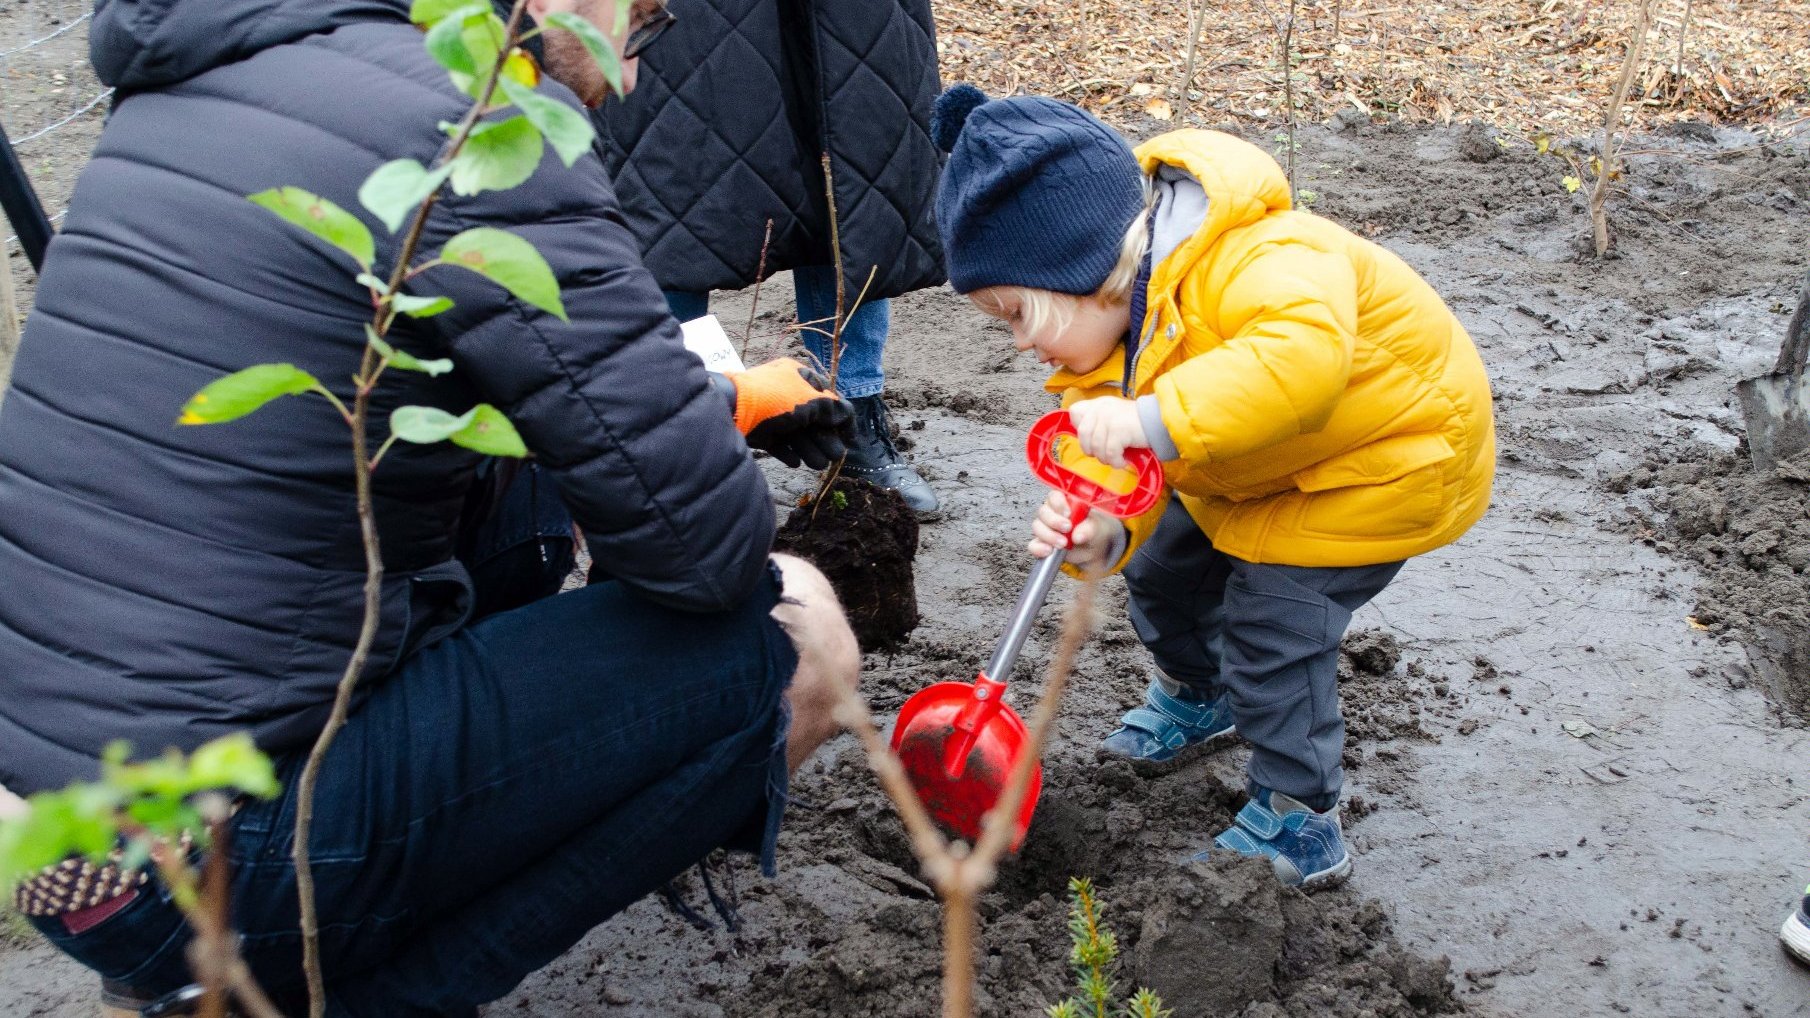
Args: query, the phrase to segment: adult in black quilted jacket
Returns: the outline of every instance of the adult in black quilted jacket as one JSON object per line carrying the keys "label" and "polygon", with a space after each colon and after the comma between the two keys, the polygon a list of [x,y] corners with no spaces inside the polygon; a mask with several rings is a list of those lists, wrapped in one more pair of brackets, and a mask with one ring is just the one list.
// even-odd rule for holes
{"label": "adult in black quilted jacket", "polygon": [[[768,220],[773,224],[765,271],[793,270],[800,322],[823,322],[835,313],[835,276],[821,158],[830,155],[849,302],[874,271],[866,306],[847,323],[837,388],[856,405],[857,439],[843,470],[900,491],[922,514],[937,509],[937,496],[892,446],[881,361],[890,321],[888,298],[943,282],[942,254],[931,212],[941,159],[927,132],[931,106],[941,89],[930,0],[668,0],[677,24],[642,62],[641,83],[632,95],[605,103],[596,115],[627,222],[680,319],[703,315],[711,289],[740,289],[756,281]],[[824,338],[807,330],[804,339],[820,359],[829,357]]]}
{"label": "adult in black quilted jacket", "polygon": [[[551,152],[525,186],[440,202],[426,228],[423,252],[474,225],[503,227],[535,244],[558,278],[569,323],[531,308],[469,271],[431,269],[414,289],[453,297],[456,308],[396,333],[398,346],[456,362],[450,376],[388,372],[373,401],[377,441],[395,405],[417,402],[459,412],[484,399],[504,410],[557,486],[608,581],[468,625],[472,581],[453,550],[479,457],[450,445],[396,445],[376,472],[376,507],[386,562],[382,619],[358,711],[326,763],[316,844],[329,963],[366,981],[341,990],[348,1014],[459,1014],[504,990],[609,914],[753,823],[752,847],[768,847],[786,770],[832,729],[827,701],[857,666],[851,637],[818,573],[771,557],[771,496],[720,394],[685,347],[594,155],[566,170]],[[344,425],[318,397],[284,398],[236,424],[174,427],[176,409],[209,380],[258,362],[294,362],[347,399],[370,305],[348,259],[244,199],[279,184],[307,188],[366,219],[387,266],[400,242],[360,208],[355,192],[371,170],[390,158],[432,159],[468,103],[424,50],[404,0],[100,0],[90,29],[94,66],[119,98],[50,251],[0,417],[0,781],[21,794],[91,776],[105,744],[125,738],[143,755],[249,729],[288,779],[320,726],[359,629],[364,572]],[[238,813],[235,903],[258,974],[293,990],[294,894],[285,862],[294,794]],[[183,979],[180,922],[162,894],[150,890],[95,932],[42,920],[40,928],[77,958],[158,992]],[[572,35],[547,34],[545,94],[577,107],[597,73]],[[573,8],[609,26],[609,0],[529,0],[530,13]],[[533,893],[539,873],[560,874],[559,894]]]}

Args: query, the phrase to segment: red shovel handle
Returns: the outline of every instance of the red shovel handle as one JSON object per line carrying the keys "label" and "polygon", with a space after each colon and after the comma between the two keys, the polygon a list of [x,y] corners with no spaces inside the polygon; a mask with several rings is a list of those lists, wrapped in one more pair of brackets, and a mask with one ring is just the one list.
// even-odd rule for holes
{"label": "red shovel handle", "polygon": [[[1121,494],[1092,481],[1059,462],[1053,454],[1054,442],[1061,437],[1078,435],[1067,410],[1056,410],[1045,415],[1034,424],[1027,440],[1027,456],[1034,474],[1047,485],[1065,494],[1071,501],[1085,504],[1121,519],[1142,515],[1155,505],[1164,488],[1164,476],[1160,462],[1153,451],[1147,448],[1126,448],[1125,457],[1137,474],[1137,483],[1131,491]],[[1085,511],[1077,506],[1076,514],[1084,517]]]}

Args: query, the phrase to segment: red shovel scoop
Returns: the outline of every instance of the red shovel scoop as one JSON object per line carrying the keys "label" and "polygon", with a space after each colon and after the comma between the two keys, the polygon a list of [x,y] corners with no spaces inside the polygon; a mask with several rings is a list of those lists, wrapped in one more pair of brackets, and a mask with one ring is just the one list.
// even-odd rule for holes
{"label": "red shovel scoop", "polygon": [[[1064,548],[1038,561],[1019,598],[1009,624],[987,665],[972,683],[937,682],[913,695],[902,707],[890,742],[932,818],[947,832],[973,843],[981,836],[982,820],[1002,795],[1014,765],[1027,748],[1029,733],[1021,717],[1002,702],[1007,678],[1066,555]],[[1066,410],[1046,414],[1031,428],[1026,454],[1037,477],[1066,495],[1071,507],[1071,522],[1078,524],[1094,507],[1121,519],[1139,515],[1153,507],[1165,484],[1159,461],[1149,449],[1128,449],[1125,456],[1137,472],[1137,485],[1128,493],[1117,493],[1060,464],[1051,453],[1056,438],[1077,434]],[[1034,768],[1027,795],[1016,819],[1012,850],[1016,852],[1029,828],[1041,788],[1041,761]]]}

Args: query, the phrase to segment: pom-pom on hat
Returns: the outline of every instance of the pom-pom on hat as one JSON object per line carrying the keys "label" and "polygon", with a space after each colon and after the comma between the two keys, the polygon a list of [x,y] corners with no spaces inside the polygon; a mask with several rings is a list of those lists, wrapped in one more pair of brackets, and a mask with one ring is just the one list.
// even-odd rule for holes
{"label": "pom-pom on hat", "polygon": [[1145,208],[1142,174],[1129,145],[1113,130],[1077,106],[1044,97],[1024,96],[992,100],[971,84],[957,84],[937,99],[930,130],[937,146],[949,153],[935,207],[952,287],[960,294],[998,285],[1016,285],[1075,295],[1097,293],[1116,264],[1125,230]]}

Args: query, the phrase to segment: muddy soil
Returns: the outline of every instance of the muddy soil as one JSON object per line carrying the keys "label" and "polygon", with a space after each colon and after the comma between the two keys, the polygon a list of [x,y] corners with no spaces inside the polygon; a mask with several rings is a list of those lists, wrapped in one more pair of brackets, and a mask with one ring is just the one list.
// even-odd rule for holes
{"label": "muddy soil", "polygon": [[[1422,1015],[1455,1009],[1493,1016],[1810,1016],[1810,975],[1783,959],[1774,931],[1810,871],[1810,736],[1766,697],[1768,652],[1762,634],[1710,611],[1746,584],[1795,582],[1796,522],[1741,528],[1757,502],[1788,506],[1793,481],[1767,494],[1741,486],[1735,380],[1769,371],[1804,262],[1810,178],[1802,146],[1763,147],[1740,133],[1708,128],[1638,141],[1617,209],[1617,258],[1601,263],[1578,257],[1588,227],[1583,198],[1565,192],[1563,164],[1481,129],[1339,123],[1303,137],[1301,185],[1318,195],[1315,209],[1395,249],[1445,295],[1478,342],[1497,386],[1502,466],[1493,510],[1463,542],[1417,561],[1356,620],[1342,680],[1351,740],[1346,818],[1357,870],[1347,887],[1308,897],[1274,888],[1258,864],[1188,865],[1238,806],[1244,750],[1235,744],[1147,770],[1095,759],[1093,746],[1140,697],[1148,672],[1115,580],[1102,589],[1099,632],[1083,651],[1047,765],[1048,789],[1036,830],[985,905],[981,934],[985,1014],[1030,1015],[1068,990],[1062,883],[1091,874],[1126,948],[1124,978],[1157,986],[1190,1016]],[[776,882],[732,862],[740,928],[699,930],[656,898],[638,903],[487,1011],[490,1015],[915,1015],[935,1012],[936,911],[848,739],[836,740],[798,774]],[[1037,364],[1010,353],[1006,332],[942,291],[897,300],[887,369],[897,417],[946,508],[921,534],[916,579],[923,623],[897,651],[867,656],[863,688],[882,715],[929,681],[970,678],[997,636],[1026,573],[1025,524],[1041,493],[1022,462],[1023,429],[1050,405]],[[93,981],[42,947],[0,950],[0,1014],[91,1014]],[[1028,705],[1073,587],[1060,583],[1025,652],[1012,696]],[[756,323],[755,360],[790,348],[777,284]],[[772,467],[776,501],[789,506],[813,486],[809,474]],[[676,889],[708,917],[702,885],[688,876]],[[746,296],[720,301],[724,322],[747,321]],[[1803,600],[1781,585],[1774,608]]]}
{"label": "muddy soil", "polygon": [[[1641,539],[1665,550],[1675,549],[1700,563],[1708,579],[1698,593],[1692,620],[1714,634],[1736,636],[1749,647],[1751,662],[1763,689],[1796,723],[1810,723],[1810,458],[1801,457],[1765,472],[1755,469],[1743,451],[1708,458],[1644,465],[1611,482],[1646,500],[1639,521]],[[1740,687],[1751,679],[1748,671],[1733,668],[1715,677]]]}
{"label": "muddy soil", "polygon": [[[1123,760],[1099,760],[1085,742],[1057,755],[1046,769],[1043,797],[1021,854],[1003,868],[995,891],[982,900],[985,952],[980,968],[981,1014],[1033,1015],[1068,992],[1065,888],[1071,875],[1092,875],[1124,950],[1123,980],[1155,989],[1182,1015],[1239,1015],[1256,1005],[1281,1006],[1287,1014],[1339,997],[1335,1015],[1411,1016],[1458,1010],[1448,964],[1402,951],[1380,906],[1346,890],[1308,897],[1278,886],[1265,863],[1178,865],[1205,845],[1199,833],[1223,830],[1242,801],[1242,781],[1226,777],[1213,753],[1197,754],[1161,768],[1138,769]],[[784,1013],[817,1018],[854,1014],[903,1017],[931,1010],[940,962],[940,912],[920,880],[902,828],[858,757],[848,754],[799,783],[797,792],[808,805],[795,812],[787,852],[814,861],[821,887],[783,881],[766,904],[780,907],[764,921],[746,920],[737,947],[752,959],[772,960],[803,944],[808,951],[794,963],[758,967],[745,987],[729,985],[705,998],[733,1017]],[[1366,703],[1369,721],[1353,734],[1353,753],[1358,759],[1399,739],[1424,739],[1418,704],[1429,695],[1387,635],[1356,636],[1341,669],[1346,695]],[[1085,655],[1078,676],[1136,676],[1145,667],[1122,613],[1113,613],[1103,643]],[[973,669],[968,648],[913,644],[921,665]],[[922,669],[898,669],[888,699],[908,694]],[[838,918],[826,898],[869,904]]]}
{"label": "muddy soil", "polygon": [[[1148,668],[1111,582],[1099,634],[1083,652],[1046,773],[1050,789],[1024,853],[986,904],[982,974],[988,1014],[1031,1014],[1066,990],[1061,885],[1070,873],[1092,874],[1127,946],[1125,978],[1153,982],[1196,1015],[1423,1014],[1458,1005],[1491,1015],[1810,1015],[1810,977],[1782,958],[1773,935],[1797,885],[1810,876],[1810,790],[1802,788],[1810,733],[1781,724],[1740,639],[1693,625],[1701,582],[1695,564],[1644,539],[1635,521],[1652,506],[1616,480],[1657,456],[1714,468],[1741,440],[1733,382],[1768,369],[1801,266],[1810,177],[1801,148],[1768,150],[1727,131],[1643,140],[1619,206],[1616,259],[1580,258],[1589,227],[1582,200],[1565,192],[1559,163],[1479,130],[1339,124],[1304,139],[1302,166],[1318,210],[1394,248],[1444,292],[1481,346],[1496,383],[1503,455],[1495,508],[1464,542],[1416,562],[1357,619],[1342,684],[1352,744],[1346,816],[1358,870],[1348,887],[1307,898],[1258,882],[1262,866],[1186,866],[1238,806],[1243,751],[1235,746],[1150,770],[1095,760],[1093,747],[1140,694]],[[895,828],[845,739],[800,774],[778,883],[744,889],[741,932],[697,933],[656,904],[636,906],[493,1010],[551,1016],[603,1001],[612,1015],[921,1014],[934,1009],[935,911]],[[869,656],[863,688],[882,714],[929,681],[969,678],[996,636],[1026,569],[1024,524],[1040,493],[1020,460],[1023,428],[1050,405],[1037,366],[1010,353],[1006,333],[944,293],[895,301],[890,391],[920,467],[945,495],[945,518],[924,528],[917,572],[925,622],[897,654]],[[1060,585],[1013,688],[1022,706],[1057,636]],[[776,353],[786,308],[776,307],[755,330]],[[773,473],[779,499],[796,498],[809,480]],[[725,321],[745,321],[746,305],[724,300]]]}
{"label": "muddy soil", "polygon": [[839,597],[863,652],[891,651],[899,647],[920,622],[912,564],[919,545],[919,525],[915,515],[899,494],[855,478],[838,477],[821,499],[814,499],[791,510],[780,528],[774,548],[806,558],[824,572]]}

